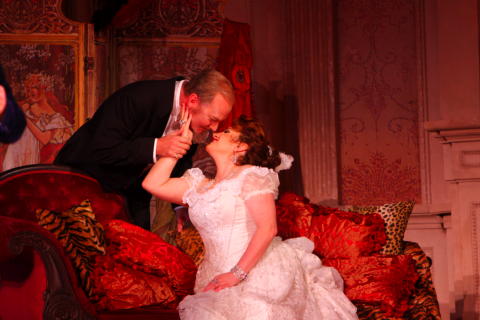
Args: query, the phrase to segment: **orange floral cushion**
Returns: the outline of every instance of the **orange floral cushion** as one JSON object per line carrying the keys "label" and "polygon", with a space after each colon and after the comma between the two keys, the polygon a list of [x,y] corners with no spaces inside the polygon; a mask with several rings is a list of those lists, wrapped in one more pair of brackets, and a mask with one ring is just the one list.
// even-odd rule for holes
{"label": "orange floral cushion", "polygon": [[155,304],[161,304],[167,307],[175,308],[179,301],[177,296],[169,284],[166,278],[136,270],[117,261],[113,258],[108,256],[97,256],[95,262],[95,268],[91,275],[94,284],[93,291],[94,293],[91,298],[95,305],[97,311],[110,310],[128,309]]}
{"label": "orange floral cushion", "polygon": [[197,269],[192,259],[174,246],[166,242],[157,235],[141,228],[121,220],[112,220],[104,225],[106,245],[106,257],[97,257],[95,264],[95,270],[92,276],[94,284],[95,299],[99,310],[106,309],[111,310],[131,308],[154,304],[161,304],[168,308],[174,308],[185,295],[193,293],[193,288]]}
{"label": "orange floral cushion", "polygon": [[197,269],[192,259],[173,245],[167,243],[161,238],[155,234],[144,229],[121,220],[112,220],[105,225],[105,237],[108,243],[107,254],[117,261],[134,269],[165,278],[167,282],[173,289],[177,295],[182,296],[192,293]]}
{"label": "orange floral cushion", "polygon": [[386,239],[383,219],[378,214],[364,215],[352,212],[348,212],[328,207],[319,206],[315,216],[312,219],[309,237],[315,244],[314,252],[322,258],[340,258],[364,256],[370,255],[379,251],[385,243]]}

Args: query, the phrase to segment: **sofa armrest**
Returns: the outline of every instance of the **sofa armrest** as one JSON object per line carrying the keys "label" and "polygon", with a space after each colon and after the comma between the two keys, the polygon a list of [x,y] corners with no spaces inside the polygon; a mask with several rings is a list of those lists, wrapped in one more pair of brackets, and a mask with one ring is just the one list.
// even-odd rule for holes
{"label": "sofa armrest", "polygon": [[[40,256],[45,268],[45,278],[46,288],[43,294],[44,299],[43,314],[44,319],[62,318],[63,319],[95,319],[95,310],[80,287],[75,272],[71,263],[65,254],[61,245],[50,233],[31,221],[0,216],[0,225],[5,226],[3,234],[0,238],[0,247],[2,251],[0,254],[0,264],[12,263],[15,258],[19,256],[28,248],[33,248]],[[33,269],[39,267],[33,265]],[[4,252],[7,248],[8,253]],[[0,277],[0,285],[2,280]],[[16,271],[9,271],[13,273]]]}

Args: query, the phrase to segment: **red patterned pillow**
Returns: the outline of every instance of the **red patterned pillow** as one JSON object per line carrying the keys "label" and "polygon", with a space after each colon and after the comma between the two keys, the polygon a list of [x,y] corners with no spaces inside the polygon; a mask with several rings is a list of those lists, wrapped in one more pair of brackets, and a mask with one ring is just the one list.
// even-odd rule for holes
{"label": "red patterned pillow", "polygon": [[379,214],[364,215],[353,212],[348,212],[333,208],[319,206],[315,216],[312,219],[309,237],[315,244],[314,252],[322,258],[340,258],[364,256],[378,252],[386,242],[385,228],[383,220]]}
{"label": "red patterned pillow", "polygon": [[182,297],[193,292],[193,288],[197,269],[195,264],[191,258],[174,246],[167,243],[157,235],[141,228],[121,220],[112,220],[104,225],[105,233],[105,238],[107,242],[107,254],[115,260],[131,268],[164,278],[178,296]]}
{"label": "red patterned pillow", "polygon": [[303,236],[308,237],[311,224],[312,216],[316,209],[315,205],[310,203],[308,199],[290,192],[288,192],[281,195],[276,206],[278,235],[285,239]]}
{"label": "red patterned pillow", "polygon": [[398,255],[396,256],[378,256],[360,257],[348,259],[323,259],[324,265],[332,266],[338,270],[344,280],[345,289],[345,293],[349,299],[355,302],[361,302],[378,304],[387,316],[396,316],[401,317],[408,308],[408,302],[418,276],[415,270],[415,264],[410,255]]}
{"label": "red patterned pillow", "polygon": [[133,269],[117,261],[110,256],[100,256],[95,257],[95,268],[90,276],[93,284],[93,296],[90,298],[95,302],[95,306],[98,311],[107,310],[114,310],[134,308],[154,304],[162,304],[167,307],[175,308],[177,304],[180,300],[170,286],[166,278]]}

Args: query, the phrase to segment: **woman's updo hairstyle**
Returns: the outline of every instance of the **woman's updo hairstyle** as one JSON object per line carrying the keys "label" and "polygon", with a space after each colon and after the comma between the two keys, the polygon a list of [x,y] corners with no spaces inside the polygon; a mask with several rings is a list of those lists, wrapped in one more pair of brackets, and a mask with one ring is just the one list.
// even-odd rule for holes
{"label": "woman's updo hairstyle", "polygon": [[232,126],[233,130],[240,132],[239,141],[248,144],[248,149],[244,155],[238,158],[236,164],[239,165],[244,165],[248,164],[258,166],[265,167],[273,169],[279,165],[281,161],[278,151],[271,149],[267,140],[266,140],[264,128],[258,121],[247,117],[245,115],[241,115],[238,119],[235,120]]}

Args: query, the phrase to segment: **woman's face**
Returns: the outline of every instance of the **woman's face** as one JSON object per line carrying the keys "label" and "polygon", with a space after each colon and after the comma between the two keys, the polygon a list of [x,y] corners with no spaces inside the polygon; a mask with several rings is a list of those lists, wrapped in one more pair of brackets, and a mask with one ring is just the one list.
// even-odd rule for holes
{"label": "woman's face", "polygon": [[212,155],[215,154],[220,154],[224,153],[228,154],[232,154],[239,145],[239,141],[240,133],[232,128],[229,128],[222,132],[218,132],[213,134],[212,140],[206,147],[207,152]]}
{"label": "woman's face", "polygon": [[26,93],[27,97],[27,101],[30,103],[34,103],[40,101],[41,99],[41,92],[39,88],[33,87],[27,87]]}

